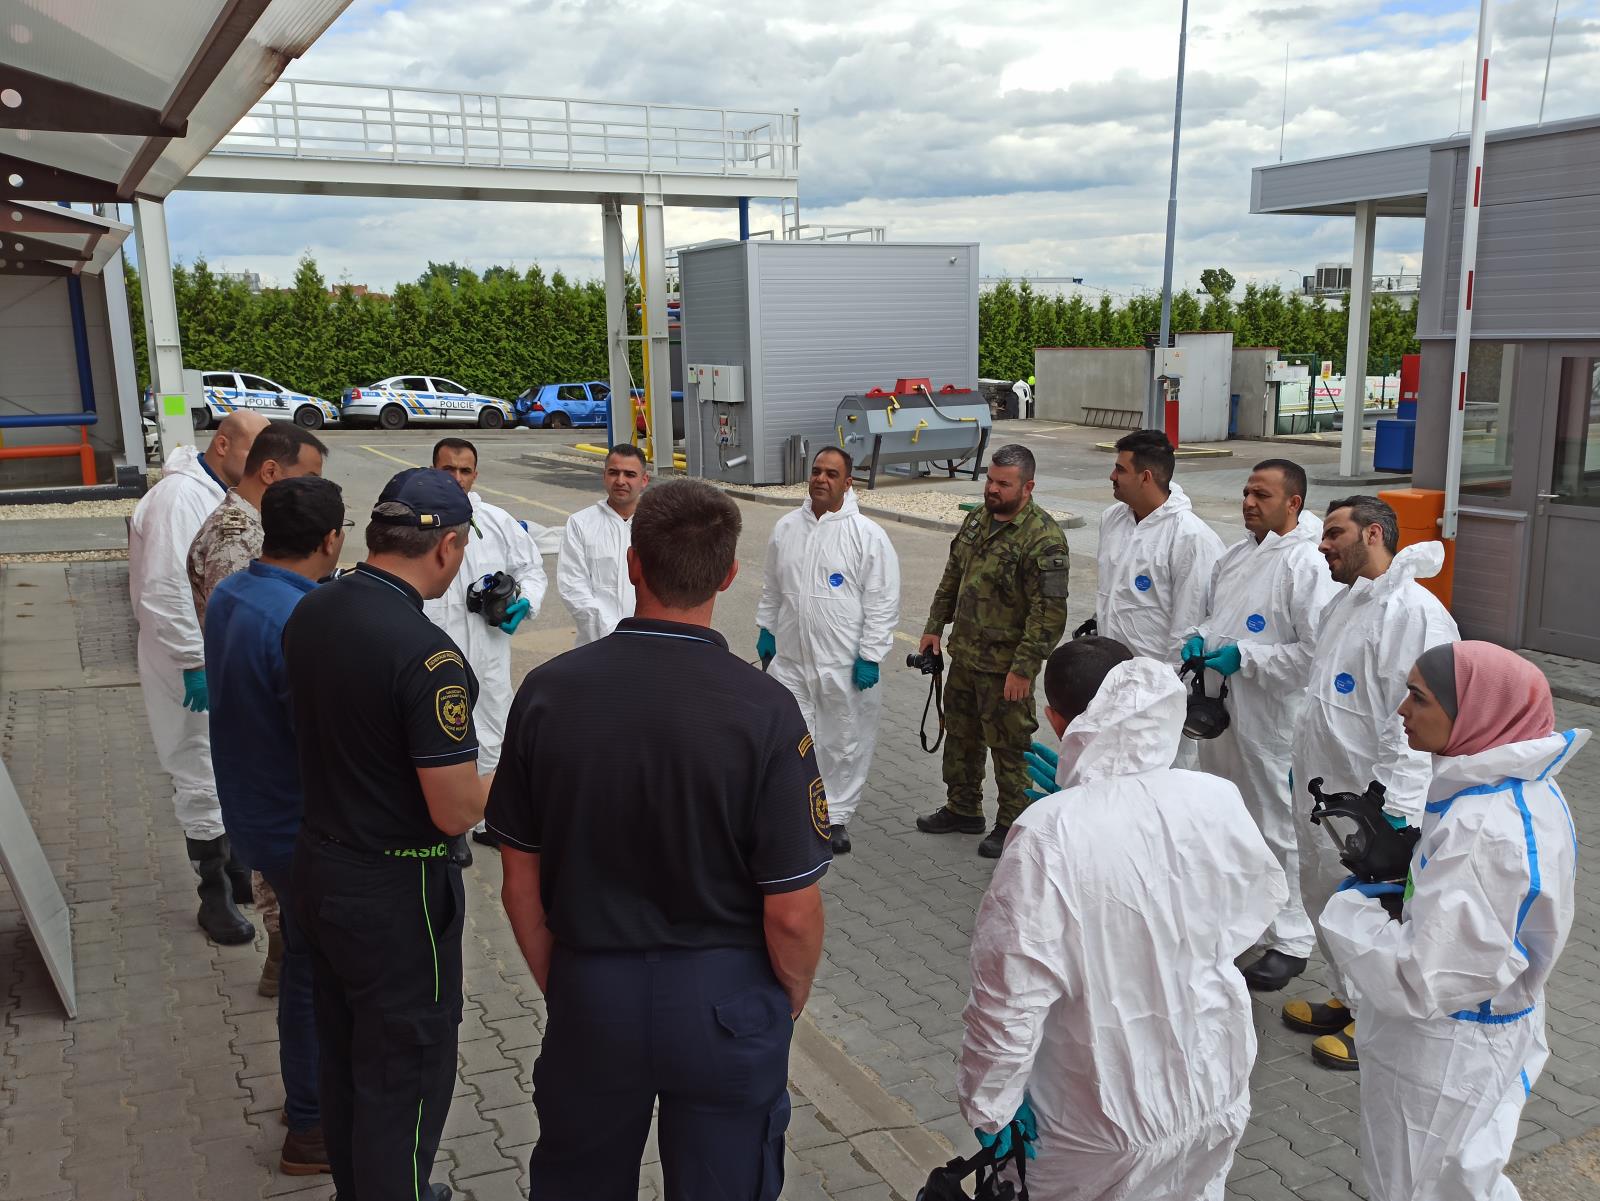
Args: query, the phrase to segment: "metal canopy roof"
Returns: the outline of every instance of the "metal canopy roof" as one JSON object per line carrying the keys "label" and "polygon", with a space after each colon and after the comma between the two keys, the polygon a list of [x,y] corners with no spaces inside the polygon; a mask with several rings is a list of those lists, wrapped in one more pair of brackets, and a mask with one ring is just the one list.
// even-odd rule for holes
{"label": "metal canopy roof", "polygon": [[51,204],[15,200],[0,205],[0,275],[69,275],[81,273],[99,274],[132,230],[132,225]]}
{"label": "metal canopy roof", "polygon": [[122,0],[90,5],[77,0],[0,0],[0,203],[20,199],[113,202],[140,196],[161,200],[264,93],[293,59],[301,55],[350,2],[345,0]]}
{"label": "metal canopy roof", "polygon": [[[1434,150],[1467,145],[1466,134],[1445,139],[1259,167],[1252,170],[1250,213],[1268,214],[1353,216],[1358,202],[1374,201],[1379,217],[1424,217],[1431,155]],[[1513,127],[1487,133],[1487,142],[1494,143],[1600,126],[1600,116],[1588,116],[1540,125]]]}

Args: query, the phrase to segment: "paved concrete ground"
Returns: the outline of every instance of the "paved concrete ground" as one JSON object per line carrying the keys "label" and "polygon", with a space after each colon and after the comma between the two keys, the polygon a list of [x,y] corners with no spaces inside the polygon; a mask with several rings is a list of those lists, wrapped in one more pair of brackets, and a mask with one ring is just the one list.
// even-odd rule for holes
{"label": "paved concrete ground", "polygon": [[[254,995],[259,949],[211,947],[194,927],[192,876],[170,813],[170,789],[150,749],[132,666],[124,564],[6,567],[0,575],[0,749],[74,911],[81,1017],[63,1020],[8,889],[0,889],[0,1201],[328,1195],[327,1180],[282,1178],[273,1169],[281,1134],[272,1005]],[[796,1104],[787,1197],[909,1198],[914,1190],[878,1135],[917,1126],[965,1152],[975,1146],[952,1100],[970,929],[992,865],[974,855],[975,838],[918,835],[911,819],[941,802],[937,760],[916,746],[926,681],[893,662],[884,670],[885,719],[869,792],[855,826],[856,854],[839,859],[825,882],[831,927],[810,1018],[844,1055],[798,1046]],[[461,1074],[440,1166],[465,1197],[516,1197],[536,1131],[527,1095],[544,1012],[494,900],[499,874],[491,852],[471,870]],[[1595,1196],[1582,1182],[1594,1163],[1593,1143],[1580,1140],[1600,1123],[1600,922],[1591,857],[1600,816],[1600,763],[1593,748],[1563,775],[1584,849],[1578,922],[1549,994],[1552,1058],[1526,1110],[1520,1143],[1529,1198]],[[1230,1197],[1360,1197],[1355,1080],[1316,1069],[1269,1005],[1256,1007],[1262,1045],[1255,1078],[1256,1113],[1231,1179]],[[509,434],[483,440],[485,495],[522,517],[553,523],[597,496],[592,472],[515,465],[530,438]],[[1041,493],[1090,517],[1089,531],[1073,531],[1073,625],[1087,615],[1093,593],[1092,533],[1111,460],[1064,436],[1048,448],[1029,430],[1041,458]],[[426,461],[429,435],[335,434],[329,467],[358,516],[399,464]],[[717,622],[738,652],[752,654],[761,547],[781,509],[747,503],[743,574],[718,606]],[[919,629],[948,538],[940,532],[892,526],[904,573],[903,647]],[[1234,500],[1253,454],[1179,467],[1200,512],[1230,540],[1240,535]],[[571,627],[553,596],[515,652],[519,672],[570,645]],[[1562,701],[1560,721],[1593,726],[1600,711]],[[887,1095],[905,1102],[901,1120],[867,1113]],[[647,1164],[642,1195],[654,1195],[657,1177]],[[937,1142],[910,1151],[938,1155]]]}

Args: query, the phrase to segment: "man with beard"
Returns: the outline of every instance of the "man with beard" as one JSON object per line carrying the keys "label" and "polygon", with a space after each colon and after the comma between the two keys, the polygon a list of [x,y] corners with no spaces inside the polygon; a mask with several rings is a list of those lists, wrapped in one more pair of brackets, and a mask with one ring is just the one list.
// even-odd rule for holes
{"label": "man with beard", "polygon": [[[1437,542],[1419,543],[1398,551],[1398,520],[1392,508],[1377,497],[1358,495],[1334,501],[1327,509],[1320,548],[1335,583],[1346,587],[1324,609],[1316,637],[1306,698],[1295,729],[1292,768],[1302,898],[1308,914],[1319,915],[1348,874],[1326,833],[1305,819],[1311,804],[1306,784],[1321,777],[1323,791],[1363,793],[1374,779],[1385,787],[1384,808],[1392,823],[1420,826],[1433,770],[1430,754],[1411,749],[1398,708],[1407,695],[1407,674],[1424,650],[1459,639],[1456,623],[1438,599],[1416,580],[1436,575],[1443,564],[1443,546]],[[1318,1035],[1311,1052],[1317,1063],[1340,1071],[1358,1068],[1351,1011],[1337,996],[1325,1002],[1292,1000],[1283,1007],[1282,1018],[1292,1029]],[[1320,927],[1316,935],[1327,963],[1336,963]]]}
{"label": "man with beard", "polygon": [[1057,522],[1033,501],[1035,459],[1026,447],[1013,443],[994,452],[988,469],[983,508],[970,513],[953,541],[946,566],[932,604],[919,650],[942,653],[944,626],[954,623],[948,642],[949,670],[944,689],[946,738],[942,764],[948,799],[940,809],[916,820],[918,829],[928,833],[983,833],[986,827],[982,802],[985,749],[993,756],[997,793],[997,823],[978,847],[981,856],[999,858],[1013,821],[1026,808],[1029,777],[1024,759],[1037,726],[1033,682],[1065,630],[1069,563],[1067,541]]}

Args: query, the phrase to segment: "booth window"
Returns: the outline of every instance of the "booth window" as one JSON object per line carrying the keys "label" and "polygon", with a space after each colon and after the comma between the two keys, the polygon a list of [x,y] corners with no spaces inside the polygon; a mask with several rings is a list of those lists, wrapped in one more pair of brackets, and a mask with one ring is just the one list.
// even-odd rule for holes
{"label": "booth window", "polygon": [[1600,357],[1564,357],[1562,363],[1556,431],[1549,492],[1557,495],[1552,503],[1600,507]]}
{"label": "booth window", "polygon": [[1522,347],[1515,343],[1475,342],[1471,346],[1462,448],[1461,493],[1483,498],[1509,496],[1512,484],[1515,416],[1513,408]]}

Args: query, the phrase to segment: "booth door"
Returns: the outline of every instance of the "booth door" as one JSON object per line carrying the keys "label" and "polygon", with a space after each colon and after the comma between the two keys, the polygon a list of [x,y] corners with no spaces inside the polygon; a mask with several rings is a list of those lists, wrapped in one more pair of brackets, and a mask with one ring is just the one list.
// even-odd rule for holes
{"label": "booth door", "polygon": [[1565,345],[1551,343],[1546,389],[1546,408],[1532,534],[1531,582],[1525,643],[1530,648],[1600,662],[1600,344]]}

